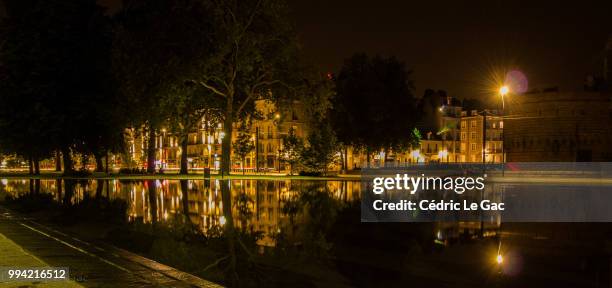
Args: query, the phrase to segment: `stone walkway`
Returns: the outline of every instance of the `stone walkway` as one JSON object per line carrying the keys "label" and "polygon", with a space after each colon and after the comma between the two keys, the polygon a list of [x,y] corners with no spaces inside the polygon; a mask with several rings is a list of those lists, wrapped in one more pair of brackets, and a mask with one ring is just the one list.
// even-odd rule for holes
{"label": "stone walkway", "polygon": [[[0,233],[0,266],[17,267],[47,267],[51,266],[35,256],[24,250],[18,245]],[[73,281],[49,282],[44,283],[32,281],[9,282],[0,280],[0,287],[76,287],[84,287]]]}
{"label": "stone walkway", "polygon": [[0,287],[222,287],[216,284],[132,253],[109,245],[89,243],[33,221],[15,216],[5,209],[0,208],[0,266],[37,267],[69,267],[71,281],[53,282],[0,282]]}

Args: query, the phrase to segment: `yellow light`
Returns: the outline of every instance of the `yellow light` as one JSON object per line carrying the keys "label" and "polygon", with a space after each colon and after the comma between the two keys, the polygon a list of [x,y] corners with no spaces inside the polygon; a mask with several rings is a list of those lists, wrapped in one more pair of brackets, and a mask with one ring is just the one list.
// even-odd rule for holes
{"label": "yellow light", "polygon": [[226,224],[226,220],[225,216],[221,216],[219,220],[220,225],[223,226]]}
{"label": "yellow light", "polygon": [[276,118],[274,119],[279,119],[280,118],[280,114],[278,113],[276,113],[274,117]]}
{"label": "yellow light", "polygon": [[438,156],[441,160],[441,158],[444,158],[448,156],[448,151],[446,150],[441,150],[438,152]]}
{"label": "yellow light", "polygon": [[499,89],[499,93],[503,96],[509,93],[510,91],[509,87],[507,86],[503,86]]}
{"label": "yellow light", "polygon": [[496,258],[497,265],[498,264],[500,264],[500,266],[503,262],[503,256],[500,254],[498,254]]}

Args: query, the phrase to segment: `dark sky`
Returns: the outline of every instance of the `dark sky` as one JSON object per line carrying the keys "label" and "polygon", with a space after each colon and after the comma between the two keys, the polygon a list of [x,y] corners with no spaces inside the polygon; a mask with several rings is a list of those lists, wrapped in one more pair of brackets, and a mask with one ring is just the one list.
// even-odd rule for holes
{"label": "dark sky", "polygon": [[[528,78],[530,88],[559,86],[563,89],[575,89],[580,87],[586,74],[600,74],[605,44],[612,31],[612,0],[602,1],[538,1],[507,1],[491,0],[487,1],[383,0],[288,0],[293,11],[295,21],[305,54],[326,71],[337,72],[341,67],[344,59],[355,53],[364,52],[373,55],[395,56],[406,63],[412,71],[418,97],[427,88],[447,90],[451,96],[462,98],[475,98],[488,97],[499,82],[494,75],[505,69],[520,69]],[[115,9],[120,0],[98,0]]]}
{"label": "dark sky", "polygon": [[306,54],[311,57],[324,69],[338,71],[344,59],[357,52],[364,52],[369,54],[394,55],[404,61],[414,72],[413,78],[419,97],[425,88],[444,89],[454,96],[462,98],[484,97],[494,85],[492,73],[506,69],[520,69],[530,81],[530,87],[553,86],[570,89],[580,87],[587,73],[600,73],[605,43],[612,32],[612,1],[399,1],[290,0],[299,34]]}

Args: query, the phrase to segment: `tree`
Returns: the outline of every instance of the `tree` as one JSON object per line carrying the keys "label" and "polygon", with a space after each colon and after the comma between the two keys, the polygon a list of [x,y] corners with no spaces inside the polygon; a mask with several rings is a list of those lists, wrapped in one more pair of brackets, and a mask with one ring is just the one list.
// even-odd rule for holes
{"label": "tree", "polygon": [[211,119],[217,119],[221,117],[220,108],[221,104],[218,97],[213,96],[209,91],[197,86],[189,85],[184,85],[177,88],[179,91],[170,94],[165,98],[163,106],[167,108],[169,119],[170,129],[173,133],[177,137],[181,147],[180,170],[180,174],[188,174],[188,137],[190,132],[193,132],[197,125],[201,123],[202,118],[206,115],[207,121]]}
{"label": "tree", "polygon": [[39,159],[48,157],[53,150],[61,150],[64,158],[64,172],[69,174],[72,170],[71,152],[78,145],[84,145],[86,131],[91,128],[89,122],[91,115],[89,109],[84,109],[84,103],[93,103],[97,99],[105,99],[106,93],[104,88],[109,86],[104,77],[100,77],[106,60],[102,44],[105,40],[104,28],[106,21],[103,11],[94,0],[84,1],[5,1],[7,16],[2,22],[3,43],[0,54],[2,80],[1,89],[3,108],[0,112],[0,122],[4,145],[13,151],[28,158],[37,172]]}
{"label": "tree", "polygon": [[248,131],[249,131],[247,123],[243,123],[239,129],[236,139],[234,143],[234,153],[239,160],[240,158],[242,169],[243,174],[245,173],[244,166],[245,160],[248,155],[255,149],[255,145],[251,135]]}
{"label": "tree", "polygon": [[267,99],[276,100],[291,95],[287,92],[291,86],[291,79],[295,74],[297,44],[294,31],[288,21],[288,11],[286,3],[280,0],[263,0],[251,1],[227,0],[213,2],[213,8],[215,12],[214,39],[215,48],[211,57],[213,61],[201,71],[201,77],[193,77],[192,80],[213,92],[225,102],[223,112],[225,136],[222,141],[222,173],[229,174],[231,161],[230,156],[232,143],[231,138],[234,120],[251,115],[254,111],[254,99]]}
{"label": "tree", "polygon": [[154,172],[156,156],[155,149],[155,137],[163,124],[170,119],[178,130],[182,145],[186,145],[186,136],[193,123],[199,120],[202,101],[194,102],[194,88],[184,84],[186,79],[191,79],[201,72],[201,68],[210,59],[212,43],[210,18],[212,19],[211,11],[205,2],[194,0],[179,1],[165,0],[135,0],[127,1],[116,18],[113,46],[113,68],[119,84],[119,90],[125,98],[125,110],[130,111],[132,128],[146,127],[148,137],[147,152],[147,172]]}
{"label": "tree", "polygon": [[367,155],[367,165],[370,166],[370,153],[382,150],[398,151],[407,148],[411,141],[411,131],[416,122],[415,103],[413,92],[414,88],[409,78],[411,72],[407,69],[405,64],[393,57],[387,58],[378,56],[370,57],[364,54],[357,54],[346,60],[336,79],[336,96],[333,100],[332,119],[333,126],[339,141],[345,144],[364,149]]}
{"label": "tree", "polygon": [[293,175],[294,170],[301,161],[301,154],[304,147],[303,139],[296,135],[295,129],[290,128],[287,135],[282,136],[282,148],[280,152],[280,160],[290,165],[290,175]]}
{"label": "tree", "polygon": [[306,143],[301,153],[301,158],[302,164],[305,168],[306,172],[325,175],[327,172],[330,164],[336,163],[338,160],[338,144],[333,130],[330,124],[325,118],[313,125],[313,132],[308,135]]}

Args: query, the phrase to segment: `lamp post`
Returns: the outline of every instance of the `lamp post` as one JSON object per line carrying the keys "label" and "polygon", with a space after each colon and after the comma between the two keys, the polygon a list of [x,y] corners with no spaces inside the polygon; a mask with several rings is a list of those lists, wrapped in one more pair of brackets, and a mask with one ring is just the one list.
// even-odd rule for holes
{"label": "lamp post", "polygon": [[509,93],[510,91],[509,87],[505,85],[501,87],[500,86],[499,93],[501,97],[502,108],[501,113],[502,124],[501,128],[502,138],[502,145],[501,149],[502,157],[502,176],[506,175],[505,174],[505,165],[506,161],[505,156],[505,125],[505,112],[505,95]]}

